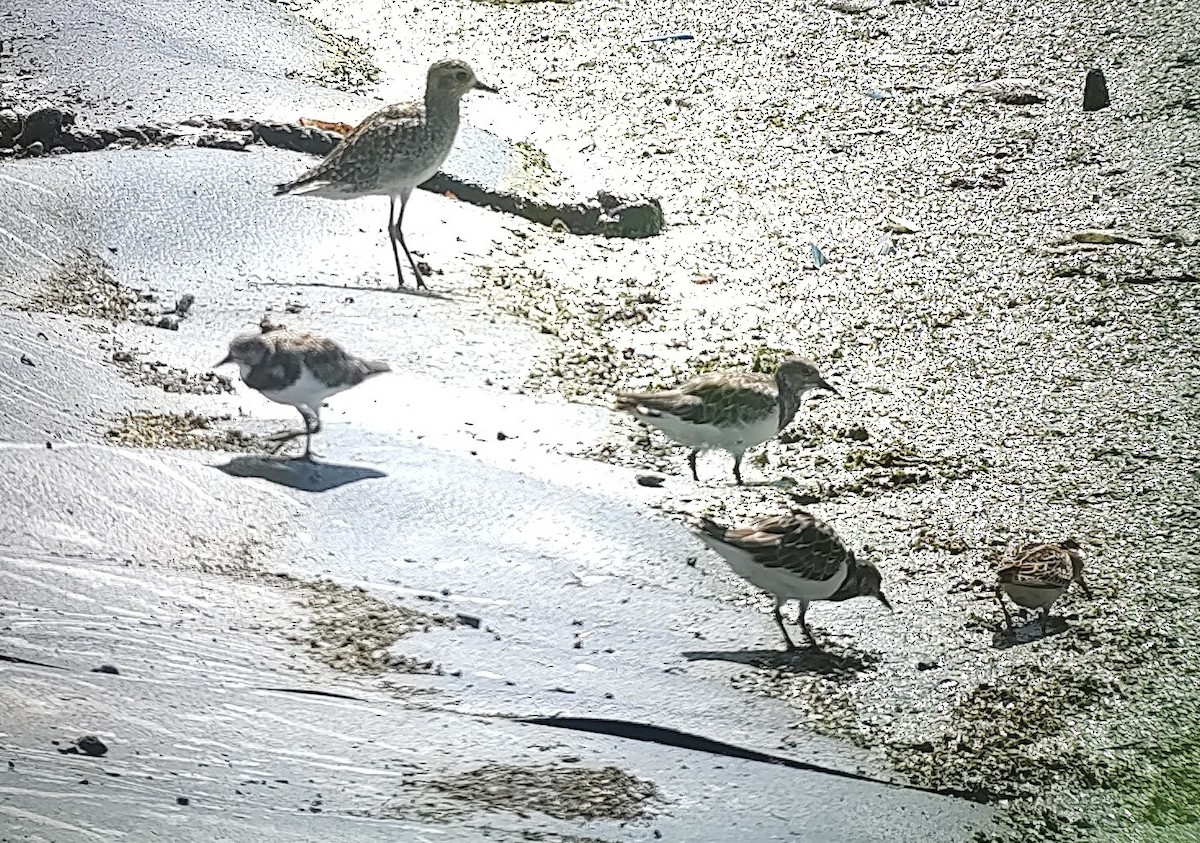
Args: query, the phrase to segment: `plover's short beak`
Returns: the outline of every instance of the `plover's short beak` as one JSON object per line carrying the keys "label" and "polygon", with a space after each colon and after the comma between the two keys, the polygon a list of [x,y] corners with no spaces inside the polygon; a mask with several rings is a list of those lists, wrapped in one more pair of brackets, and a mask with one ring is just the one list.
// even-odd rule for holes
{"label": "plover's short beak", "polygon": [[827,382],[822,379],[819,384],[819,388],[826,390],[830,392],[834,395],[838,397],[842,397],[840,392]]}
{"label": "plover's short beak", "polygon": [[231,354],[227,354],[224,358],[214,365],[212,368],[217,368],[223,365],[233,362],[233,358]]}
{"label": "plover's short beak", "polygon": [[880,601],[889,611],[894,612],[894,608],[892,606],[890,602],[884,594],[881,592],[876,595]]}
{"label": "plover's short beak", "polygon": [[474,89],[490,93],[500,93],[497,88],[487,85],[477,80],[475,81]]}

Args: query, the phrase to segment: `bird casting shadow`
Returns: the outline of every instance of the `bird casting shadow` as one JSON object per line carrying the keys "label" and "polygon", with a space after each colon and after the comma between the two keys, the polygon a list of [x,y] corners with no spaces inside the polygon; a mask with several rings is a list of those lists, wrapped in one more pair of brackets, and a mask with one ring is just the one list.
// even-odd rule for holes
{"label": "bird casting shadow", "polygon": [[226,464],[213,467],[233,477],[254,477],[294,489],[316,493],[325,492],[362,480],[384,478],[387,474],[374,468],[319,462],[302,458],[292,458],[257,456],[236,456]]}
{"label": "bird casting shadow", "polygon": [[686,651],[682,654],[689,661],[725,661],[765,669],[774,669],[797,673],[813,673],[849,677],[870,669],[879,658],[873,654],[847,649],[838,651],[824,650],[808,647],[789,652],[783,650]]}
{"label": "bird casting shadow", "polygon": [[1048,622],[1047,628],[1043,631],[1040,620],[1035,616],[1022,624],[1015,625],[1011,633],[1002,623],[993,635],[992,645],[994,649],[1003,650],[1018,646],[1022,646],[1062,634],[1068,630],[1068,623],[1061,617],[1051,617]]}
{"label": "bird casting shadow", "polygon": [[259,281],[258,285],[265,286],[296,287],[310,287],[349,291],[398,294],[442,301],[454,301],[453,296],[427,289],[422,289],[410,286],[375,287],[323,282],[297,282]]}

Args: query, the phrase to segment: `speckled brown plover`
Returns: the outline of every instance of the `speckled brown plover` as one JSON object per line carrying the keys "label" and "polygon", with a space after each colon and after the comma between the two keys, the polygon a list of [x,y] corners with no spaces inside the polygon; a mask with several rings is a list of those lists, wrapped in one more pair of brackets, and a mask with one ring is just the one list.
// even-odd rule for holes
{"label": "speckled brown plover", "polygon": [[841,601],[861,596],[875,597],[890,610],[890,603],[881,590],[881,573],[872,563],[857,561],[853,552],[827,524],[806,511],[798,509],[787,515],[761,517],[742,527],[726,528],[706,518],[702,519],[696,534],[710,548],[723,557],[737,574],[775,597],[774,618],[790,651],[796,648],[782,620],[781,608],[789,599],[800,601],[799,624],[814,649],[820,647],[807,624],[806,613],[810,603],[818,600]]}
{"label": "speckled brown plover", "polygon": [[243,382],[270,400],[298,408],[304,423],[304,430],[282,432],[270,438],[281,446],[301,436],[307,437],[303,459],[311,459],[311,437],[321,430],[320,409],[326,399],[361,383],[368,378],[391,371],[387,362],[364,360],[348,353],[332,340],[309,333],[278,329],[240,334],[231,341],[226,357],[216,364],[237,363]]}
{"label": "speckled brown plover", "polygon": [[749,372],[716,372],[703,374],[672,390],[656,392],[615,391],[617,409],[630,413],[641,422],[659,429],[671,439],[692,449],[688,458],[694,481],[698,480],[696,461],[699,451],[713,449],[725,450],[734,456],[733,472],[737,484],[743,483],[740,468],[744,452],[772,438],[793,421],[805,394],[820,388],[838,394],[822,377],[813,362],[803,357],[793,356],[781,361],[774,375]]}
{"label": "speckled brown plover", "polygon": [[1027,544],[1010,548],[1000,562],[997,575],[996,597],[1004,613],[1007,629],[1012,632],[1013,624],[1011,615],[1001,596],[1005,594],[1019,606],[1039,610],[1042,632],[1045,633],[1050,608],[1066,591],[1072,581],[1077,582],[1086,597],[1090,599],[1092,595],[1082,576],[1084,557],[1079,543],[1071,538],[1059,542]]}
{"label": "speckled brown plover", "polygon": [[299,178],[276,186],[276,195],[294,193],[332,199],[350,199],[376,195],[390,197],[388,231],[400,287],[404,285],[397,243],[405,253],[419,288],[425,288],[426,284],[404,240],[401,225],[409,198],[415,188],[433,176],[451,152],[460,124],[460,99],[472,89],[495,93],[496,89],[479,82],[469,64],[459,59],[445,59],[436,62],[429,68],[424,99],[390,105],[369,116],[339,143],[322,161]]}

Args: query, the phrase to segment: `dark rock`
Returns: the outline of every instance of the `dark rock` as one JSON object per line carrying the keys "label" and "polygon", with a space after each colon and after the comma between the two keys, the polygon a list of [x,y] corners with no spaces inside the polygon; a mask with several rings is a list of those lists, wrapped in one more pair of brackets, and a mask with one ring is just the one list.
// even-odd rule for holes
{"label": "dark rock", "polygon": [[22,118],[12,109],[5,108],[0,110],[0,148],[9,148],[13,147],[22,130]]}
{"label": "dark rock", "polygon": [[1095,68],[1088,71],[1085,82],[1083,101],[1083,110],[1087,112],[1100,110],[1110,106],[1110,100],[1105,76],[1100,69]]}
{"label": "dark rock", "polygon": [[[106,674],[119,675],[119,670],[115,665],[105,664],[91,670],[91,672],[102,673]],[[113,355],[114,362],[117,360],[117,354],[121,353],[118,352]]]}
{"label": "dark rock", "polygon": [[501,431],[497,433],[496,437],[498,441],[504,441],[512,437],[505,433]]}
{"label": "dark rock", "polygon": [[25,154],[30,157],[37,157],[42,155],[45,150],[43,143],[40,141],[36,141],[29,144],[24,147]]}
{"label": "dark rock", "polygon": [[865,442],[869,440],[869,433],[863,426],[853,426],[845,430],[845,438],[859,442]]}
{"label": "dark rock", "polygon": [[105,147],[113,143],[121,137],[118,132],[112,129],[101,128],[96,130],[96,134],[101,140],[101,148]]}
{"label": "dark rock", "polygon": [[196,147],[236,151],[242,151],[254,142],[256,136],[250,131],[238,132],[216,129],[212,129],[200,133],[196,139]]}
{"label": "dark rock", "polygon": [[149,144],[150,140],[142,130],[136,127],[130,126],[116,126],[115,130],[120,138],[126,138],[134,140],[139,144]]}
{"label": "dark rock", "polygon": [[937,660],[931,659],[925,659],[917,662],[917,669],[920,671],[925,671],[935,669],[941,666]]}
{"label": "dark rock", "polygon": [[663,476],[652,474],[640,474],[635,477],[637,484],[645,487],[658,488],[662,486],[665,481]]}
{"label": "dark rock", "polygon": [[255,121],[245,118],[239,118],[228,117],[211,120],[210,126],[234,132],[240,132],[253,131]]}
{"label": "dark rock", "polygon": [[16,141],[17,145],[27,147],[39,141],[43,147],[54,146],[66,128],[73,125],[75,120],[74,114],[66,110],[48,106],[36,109],[28,114],[24,119],[22,132]]}
{"label": "dark rock", "polygon": [[625,197],[614,195],[604,190],[597,193],[597,200],[604,214],[600,220],[597,233],[609,236],[636,238],[655,236],[661,232],[664,221],[661,205],[657,199],[642,197]]}
{"label": "dark rock", "polygon": [[174,315],[164,315],[156,322],[156,327],[169,330],[179,330],[179,318]]}
{"label": "dark rock", "polygon": [[184,293],[177,301],[174,308],[174,313],[181,317],[185,317],[193,305],[195,300],[195,295],[188,293]]}
{"label": "dark rock", "polygon": [[321,156],[328,154],[341,140],[341,136],[313,127],[304,127],[291,124],[255,122],[251,124],[251,132],[266,145]]}
{"label": "dark rock", "polygon": [[50,149],[49,154],[52,155],[63,155],[68,154],[72,151],[63,146],[59,145],[54,147]]}
{"label": "dark rock", "polygon": [[162,141],[164,132],[162,127],[152,124],[145,124],[135,127],[147,138],[149,142],[158,143]]}
{"label": "dark rock", "polygon": [[457,620],[461,623],[472,628],[477,629],[481,627],[481,619],[478,617],[459,613],[456,616]]}
{"label": "dark rock", "polygon": [[88,735],[78,739],[75,743],[75,747],[80,754],[96,757],[104,756],[108,751],[108,747],[97,737],[92,735]]}
{"label": "dark rock", "polygon": [[176,798],[176,804],[182,806],[186,806],[190,804],[190,801],[188,797],[180,796]]}

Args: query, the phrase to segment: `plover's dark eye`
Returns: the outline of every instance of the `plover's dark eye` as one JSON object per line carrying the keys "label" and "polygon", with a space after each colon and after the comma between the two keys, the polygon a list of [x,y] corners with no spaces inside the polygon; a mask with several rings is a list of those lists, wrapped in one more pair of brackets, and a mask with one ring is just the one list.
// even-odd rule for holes
{"label": "plover's dark eye", "polygon": [[459,70],[456,74],[457,81],[461,82],[465,82],[467,78],[468,74],[464,71]]}

